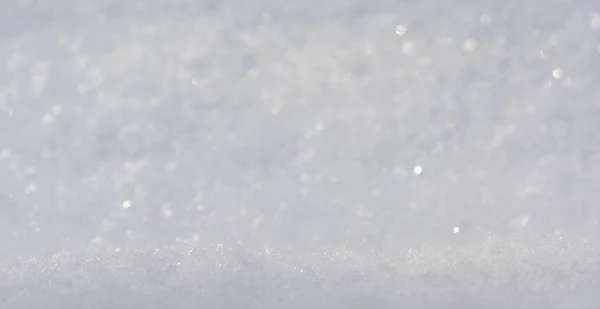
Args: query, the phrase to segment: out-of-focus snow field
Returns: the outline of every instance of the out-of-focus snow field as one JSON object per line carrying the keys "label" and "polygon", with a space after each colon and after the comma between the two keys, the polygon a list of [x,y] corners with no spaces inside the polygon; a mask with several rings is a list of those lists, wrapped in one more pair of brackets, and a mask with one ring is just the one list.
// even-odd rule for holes
{"label": "out-of-focus snow field", "polygon": [[144,1],[9,0],[0,3],[0,278],[0,308],[355,308],[599,308],[600,190],[600,3],[591,0],[485,1],[274,1],[148,0]]}

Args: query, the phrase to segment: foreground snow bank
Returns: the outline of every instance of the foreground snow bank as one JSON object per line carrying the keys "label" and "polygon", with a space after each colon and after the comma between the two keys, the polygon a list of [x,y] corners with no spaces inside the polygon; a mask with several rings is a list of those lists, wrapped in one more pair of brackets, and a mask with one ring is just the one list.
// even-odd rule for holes
{"label": "foreground snow bank", "polygon": [[348,251],[312,253],[255,251],[219,246],[203,248],[170,248],[146,250],[119,250],[111,252],[60,253],[27,258],[15,257],[2,260],[0,277],[3,308],[263,308],[498,308],[502,307],[525,308],[594,308],[600,304],[600,297],[597,293],[600,265],[597,248],[587,242],[544,241],[535,243],[488,244],[471,248],[432,248],[402,252],[352,252]]}

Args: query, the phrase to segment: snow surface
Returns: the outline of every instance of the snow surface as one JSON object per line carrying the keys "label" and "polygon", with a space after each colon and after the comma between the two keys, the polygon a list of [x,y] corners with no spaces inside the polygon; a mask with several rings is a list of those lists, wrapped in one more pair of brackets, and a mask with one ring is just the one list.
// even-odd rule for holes
{"label": "snow surface", "polygon": [[10,0],[0,2],[0,180],[0,308],[314,308],[600,308],[600,207],[600,120],[600,3],[589,0],[508,1],[504,0],[422,1],[124,0]]}

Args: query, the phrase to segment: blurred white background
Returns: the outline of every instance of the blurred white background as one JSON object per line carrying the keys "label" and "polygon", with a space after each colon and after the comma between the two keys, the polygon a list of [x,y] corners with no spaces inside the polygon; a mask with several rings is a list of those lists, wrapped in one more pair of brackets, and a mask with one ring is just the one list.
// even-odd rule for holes
{"label": "blurred white background", "polygon": [[600,267],[598,256],[600,161],[600,3],[582,0],[488,1],[271,1],[153,0],[97,1],[57,0],[0,1],[0,173],[0,300],[3,308],[491,308],[596,308],[600,303],[595,287]]}

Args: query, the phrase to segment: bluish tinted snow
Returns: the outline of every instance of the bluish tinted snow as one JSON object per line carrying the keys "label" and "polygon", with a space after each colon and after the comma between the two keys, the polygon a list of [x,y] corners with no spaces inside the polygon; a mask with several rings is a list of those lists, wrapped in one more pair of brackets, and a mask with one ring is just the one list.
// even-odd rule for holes
{"label": "bluish tinted snow", "polygon": [[600,308],[598,237],[600,217],[600,86],[600,3],[574,0],[518,1],[286,1],[130,0],[120,1],[24,0],[0,2],[0,289],[1,308],[503,308]]}

